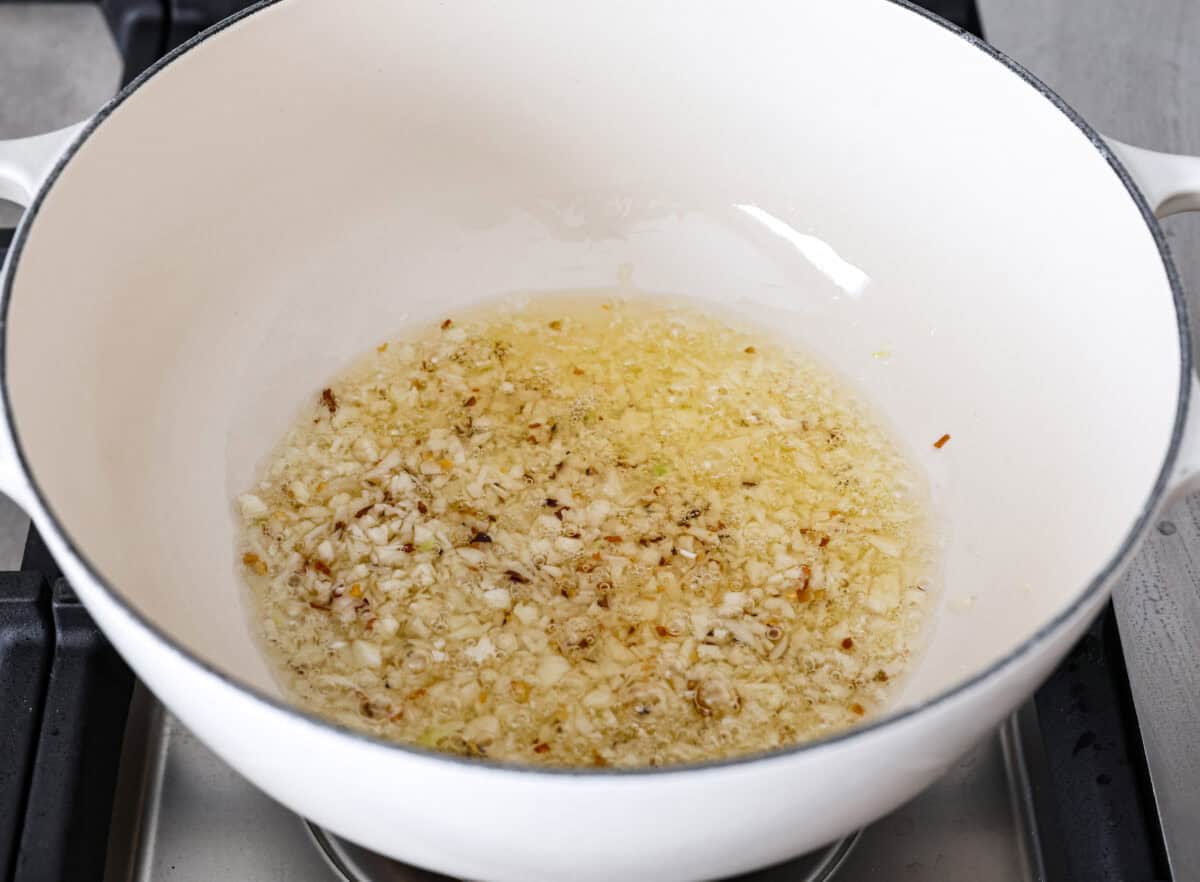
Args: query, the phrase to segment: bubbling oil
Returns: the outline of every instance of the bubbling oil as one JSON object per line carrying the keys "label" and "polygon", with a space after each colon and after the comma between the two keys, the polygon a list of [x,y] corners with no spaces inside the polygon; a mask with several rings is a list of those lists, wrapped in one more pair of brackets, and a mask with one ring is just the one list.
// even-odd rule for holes
{"label": "bubbling oil", "polygon": [[880,710],[915,657],[930,610],[933,549],[925,484],[880,419],[829,370],[768,335],[735,329],[692,307],[644,298],[548,297],[449,317],[422,332],[380,344],[313,398],[240,504],[240,553],[258,629],[289,696],[318,715],[382,737],[464,755],[549,765],[656,766],[765,751],[832,734]]}

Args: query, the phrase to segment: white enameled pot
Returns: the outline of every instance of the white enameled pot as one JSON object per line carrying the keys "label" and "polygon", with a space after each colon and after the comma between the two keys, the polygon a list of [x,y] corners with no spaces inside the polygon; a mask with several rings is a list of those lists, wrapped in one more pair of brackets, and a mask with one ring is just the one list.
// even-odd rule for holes
{"label": "white enameled pot", "polygon": [[[334,832],[392,857],[463,877],[508,882],[708,879],[777,862],[846,834],[914,795],[1030,694],[1097,612],[1157,508],[1187,485],[1200,457],[1200,434],[1186,417],[1192,376],[1180,288],[1152,211],[1195,207],[1200,193],[1198,162],[1108,144],[1032,77],[979,41],[890,0],[566,3],[536,0],[463,6],[423,0],[280,0],[265,3],[180,48],[79,129],[0,146],[0,195],[29,203],[3,275],[3,426],[0,430],[0,486],[27,510],[90,612],[150,689],[219,755],[272,796]],[[398,332],[504,291],[608,287],[677,293],[770,327],[831,362],[885,412],[925,467],[946,526],[945,601],[929,648],[891,713],[835,738],[760,757],[667,770],[551,772],[443,757],[349,733],[291,708],[279,696],[250,637],[235,572],[232,500],[300,405],[353,355]]]}

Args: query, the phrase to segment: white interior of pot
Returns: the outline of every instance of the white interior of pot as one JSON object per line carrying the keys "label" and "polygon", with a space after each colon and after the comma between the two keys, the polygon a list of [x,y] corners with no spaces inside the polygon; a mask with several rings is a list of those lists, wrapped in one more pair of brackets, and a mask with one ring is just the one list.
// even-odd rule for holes
{"label": "white interior of pot", "polygon": [[120,594],[182,645],[241,678],[272,689],[246,624],[234,559],[233,499],[296,413],[349,358],[416,323],[443,317],[506,291],[614,286],[627,266],[635,289],[691,296],[786,335],[834,365],[878,405],[927,471],[946,526],[945,604],[929,650],[903,700],[921,700],[1011,651],[1069,604],[1111,558],[1145,503],[1170,440],[1180,359],[1172,300],[1151,236],[1120,182],[1085,137],[1032,89],[956,36],[882,0],[813,4],[671,4],[497,4],[470,8],[430,2],[288,0],[227,29],[152,79],[101,124],[47,197],[20,261],[10,315],[7,373],[16,427],[36,480],[70,537]]}

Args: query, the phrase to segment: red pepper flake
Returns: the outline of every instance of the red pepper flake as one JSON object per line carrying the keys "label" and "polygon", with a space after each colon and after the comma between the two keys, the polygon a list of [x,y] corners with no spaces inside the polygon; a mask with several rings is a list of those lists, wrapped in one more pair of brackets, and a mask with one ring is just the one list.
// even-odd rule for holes
{"label": "red pepper flake", "polygon": [[855,714],[859,716],[865,715],[865,709],[860,703],[855,703],[850,706],[850,710]]}
{"label": "red pepper flake", "polygon": [[841,642],[841,647],[845,650],[849,650],[853,648],[854,642],[852,638],[846,636]]}
{"label": "red pepper flake", "polygon": [[322,575],[327,577],[331,576],[331,569],[325,562],[318,560],[312,562],[312,565],[315,570]]}
{"label": "red pepper flake", "polygon": [[593,753],[593,766],[598,767],[607,767],[609,763],[599,752],[595,751]]}
{"label": "red pepper flake", "polygon": [[428,508],[426,504],[422,501],[418,501],[416,506],[419,513],[423,515],[428,513]]}
{"label": "red pepper flake", "polygon": [[474,395],[472,395],[464,401],[463,407],[470,407],[474,406],[477,402],[477,397]]}
{"label": "red pepper flake", "polygon": [[603,538],[610,543],[619,543],[623,541],[622,537],[618,535],[608,535]]}
{"label": "red pepper flake", "polygon": [[533,748],[533,751],[538,754],[544,754],[550,751],[550,747],[547,743],[543,742],[536,743]]}
{"label": "red pepper flake", "polygon": [[452,320],[448,318],[442,322],[440,326],[442,330],[448,330],[452,325]]}
{"label": "red pepper flake", "polygon": [[665,626],[661,625],[656,625],[655,630],[656,634],[660,637],[664,637],[668,636],[668,631]]}
{"label": "red pepper flake", "polygon": [[941,449],[951,440],[951,436],[948,434],[944,434],[932,445],[937,449]]}
{"label": "red pepper flake", "polygon": [[374,503],[367,505],[355,512],[354,516],[356,519],[362,517],[371,511],[374,506]]}
{"label": "red pepper flake", "polygon": [[414,552],[415,546],[411,543],[406,543],[402,545],[402,552],[410,554]]}
{"label": "red pepper flake", "polygon": [[330,414],[335,414],[338,408],[338,403],[331,389],[326,387],[321,393],[321,403],[329,410]]}

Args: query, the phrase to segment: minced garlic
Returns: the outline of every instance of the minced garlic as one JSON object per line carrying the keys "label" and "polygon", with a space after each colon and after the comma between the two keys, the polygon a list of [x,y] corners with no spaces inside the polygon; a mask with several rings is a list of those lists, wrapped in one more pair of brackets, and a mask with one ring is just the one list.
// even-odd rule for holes
{"label": "minced garlic", "polygon": [[788,349],[678,306],[652,301],[542,298],[529,305],[446,318],[426,333],[379,345],[315,398],[269,462],[260,484],[237,501],[244,528],[239,552],[263,638],[289,695],[318,714],[384,737],[467,755],[542,764],[642,766],[694,761],[776,748],[839,731],[881,706],[915,650],[930,603],[931,546],[920,480],[877,421],[827,372]]}

